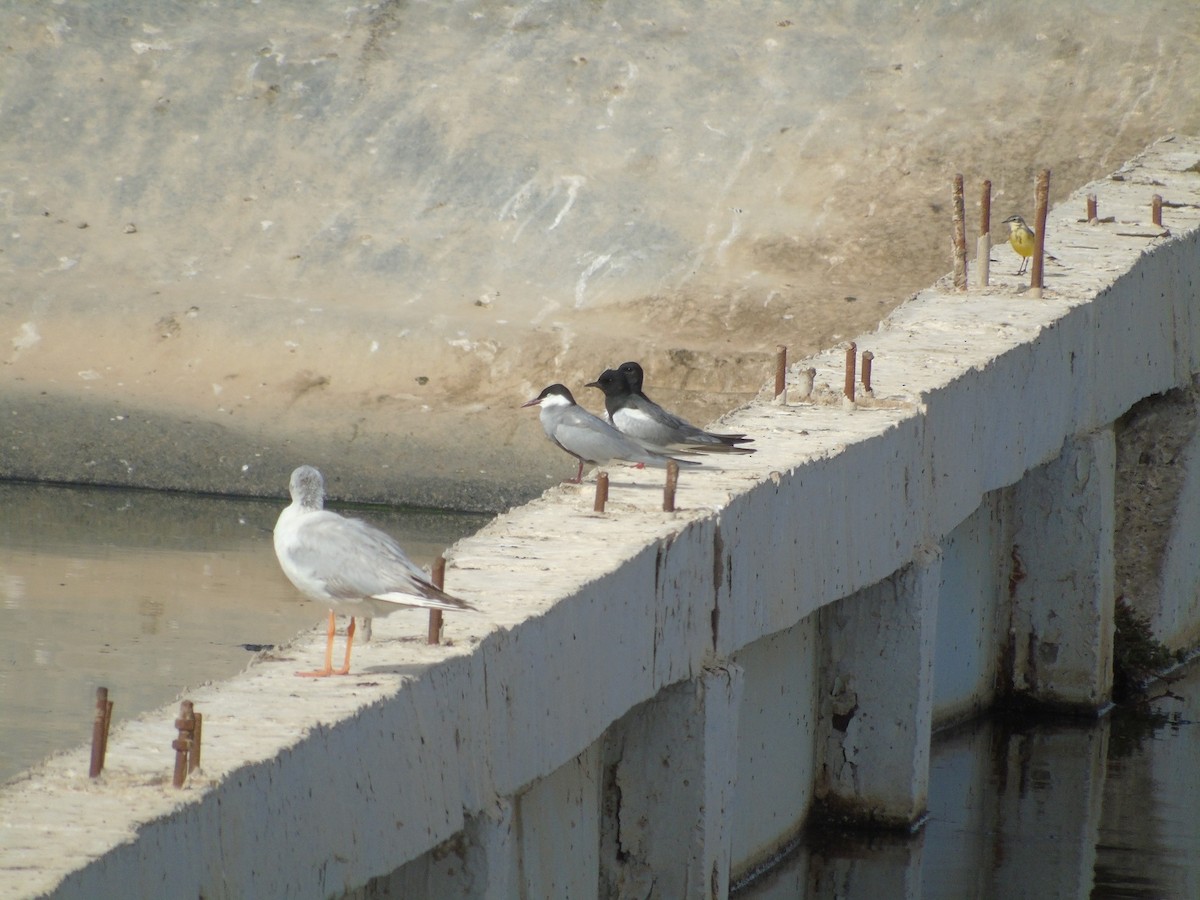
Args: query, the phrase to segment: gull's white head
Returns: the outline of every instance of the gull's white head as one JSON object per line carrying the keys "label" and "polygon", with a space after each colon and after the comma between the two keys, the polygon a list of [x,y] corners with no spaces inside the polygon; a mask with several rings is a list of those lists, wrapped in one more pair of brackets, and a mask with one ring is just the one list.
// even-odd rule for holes
{"label": "gull's white head", "polygon": [[305,508],[312,509],[322,509],[325,492],[323,477],[317,469],[308,465],[303,465],[295,469],[290,478],[289,488],[291,497],[294,502]]}

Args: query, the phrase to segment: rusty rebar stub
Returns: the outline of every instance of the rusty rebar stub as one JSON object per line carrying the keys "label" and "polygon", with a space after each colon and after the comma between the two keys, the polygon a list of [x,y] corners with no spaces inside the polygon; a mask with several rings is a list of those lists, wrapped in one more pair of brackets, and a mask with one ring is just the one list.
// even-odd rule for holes
{"label": "rusty rebar stub", "polygon": [[201,764],[202,727],[203,715],[199,713],[194,713],[194,725],[188,761],[188,772],[189,774],[199,768]]}
{"label": "rusty rebar stub", "polygon": [[1049,188],[1051,172],[1048,168],[1039,173],[1036,181],[1035,246],[1030,273],[1031,297],[1040,298],[1043,287],[1044,259]]}
{"label": "rusty rebar stub", "polygon": [[679,464],[673,459],[667,463],[667,472],[663,498],[663,511],[668,512],[675,512],[675,499],[679,470]]}
{"label": "rusty rebar stub", "polygon": [[189,763],[194,744],[195,718],[192,701],[184,699],[181,703],[179,716],[174,723],[179,735],[171,744],[176,753],[175,763],[172,782],[174,787],[178,788],[182,787],[189,771],[193,768]]}
{"label": "rusty rebar stub", "polygon": [[855,386],[856,368],[857,346],[855,342],[851,342],[846,350],[845,363],[844,395],[852,402],[855,398]]}
{"label": "rusty rebar stub", "polygon": [[609,475],[602,471],[597,474],[594,504],[594,512],[604,512],[608,497],[609,485]]}
{"label": "rusty rebar stub", "polygon": [[96,693],[89,774],[90,779],[97,777],[103,769],[106,750],[108,723],[110,719],[111,705],[107,699],[108,692],[106,687],[97,687]]}
{"label": "rusty rebar stub", "polygon": [[979,236],[984,236],[990,234],[990,223],[992,192],[992,182],[989,180],[984,180],[981,187],[980,210],[980,225]]}
{"label": "rusty rebar stub", "polygon": [[954,179],[953,194],[953,246],[954,250],[953,271],[953,282],[957,290],[964,292],[967,288],[967,263],[965,229],[965,220],[963,186],[963,178],[962,174],[957,174]]}
{"label": "rusty rebar stub", "polygon": [[[438,609],[430,609],[429,614],[427,636],[427,645],[435,645],[440,644],[443,627],[443,611]],[[440,554],[434,561],[431,567],[431,584],[439,590],[444,590],[446,559]]]}

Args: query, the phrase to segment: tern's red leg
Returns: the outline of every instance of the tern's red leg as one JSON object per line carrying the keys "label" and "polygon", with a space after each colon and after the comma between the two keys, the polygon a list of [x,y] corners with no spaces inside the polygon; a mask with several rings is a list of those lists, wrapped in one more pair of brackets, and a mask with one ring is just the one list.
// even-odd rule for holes
{"label": "tern's red leg", "polygon": [[584,463],[581,459],[579,462],[577,473],[574,478],[569,480],[569,483],[577,484],[581,483]]}
{"label": "tern's red leg", "polygon": [[333,672],[333,674],[343,676],[349,674],[350,663],[353,640],[356,628],[355,622],[355,618],[351,617],[350,622],[348,626],[344,664],[342,668]]}
{"label": "tern's red leg", "polygon": [[332,652],[336,628],[335,615],[331,609],[328,620],[327,643],[324,665],[323,669],[315,671],[301,672],[296,672],[295,675],[303,677],[327,677],[333,674],[332,663]]}

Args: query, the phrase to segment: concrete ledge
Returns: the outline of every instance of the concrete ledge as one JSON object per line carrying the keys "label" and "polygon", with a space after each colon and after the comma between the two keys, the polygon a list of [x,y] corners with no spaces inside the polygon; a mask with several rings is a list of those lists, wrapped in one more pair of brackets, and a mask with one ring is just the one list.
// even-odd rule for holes
{"label": "concrete ledge", "polygon": [[[503,822],[512,803],[569,764],[583,766],[560,796],[575,796],[593,782],[598,742],[621,717],[673,685],[734,665],[732,657],[929,556],[994,493],[1057,457],[1070,437],[1105,427],[1139,399],[1188,381],[1200,367],[1200,319],[1195,311],[1200,271],[1200,143],[1178,139],[1157,144],[1115,180],[1091,185],[1054,213],[1049,226],[1062,269],[1049,269],[1046,299],[1030,299],[1003,277],[987,294],[922,293],[857,343],[876,354],[876,397],[852,408],[823,398],[786,407],[757,402],[729,416],[730,426],[756,435],[757,455],[716,460],[682,476],[676,514],[661,513],[659,474],[615,469],[607,513],[592,513],[590,485],[557,487],[453,547],[446,585],[483,612],[448,617],[449,646],[429,648],[417,641],[421,616],[396,616],[380,623],[354,677],[313,683],[293,677],[298,661],[317,657],[323,637],[305,634],[281,657],[260,659],[238,678],[190,694],[205,718],[205,767],[182,792],[169,788],[173,709],[146,716],[114,733],[106,776],[89,784],[84,751],[60,755],[0,793],[0,896],[92,897],[108,895],[329,896],[357,889],[491,816]],[[1171,237],[1151,240],[1076,222],[1087,191],[1121,222],[1147,218],[1151,192],[1169,196]],[[727,880],[728,828],[708,822],[710,841],[695,857]],[[812,359],[822,379],[840,384],[841,352]],[[751,663],[726,700],[761,695]],[[703,727],[748,727],[717,707]],[[726,778],[729,768],[704,759],[705,777]],[[927,651],[910,657],[907,672],[927,669]],[[733,871],[762,848],[740,846]],[[908,629],[928,646],[932,622]],[[911,698],[928,722],[929,693]],[[922,749],[911,735],[905,753],[919,762]]]}

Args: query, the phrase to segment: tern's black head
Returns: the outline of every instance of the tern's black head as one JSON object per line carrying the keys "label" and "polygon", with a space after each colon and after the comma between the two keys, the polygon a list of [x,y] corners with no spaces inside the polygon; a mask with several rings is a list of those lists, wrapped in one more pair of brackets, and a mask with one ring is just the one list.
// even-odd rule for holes
{"label": "tern's black head", "polygon": [[556,383],[547,387],[535,398],[523,404],[521,408],[537,405],[541,405],[548,400],[554,405],[574,405],[575,401],[569,389],[561,383]]}
{"label": "tern's black head", "polygon": [[595,381],[587,384],[588,387],[596,387],[602,390],[607,398],[619,398],[627,395],[631,392],[626,378],[619,370],[606,369]]}
{"label": "tern's black head", "polygon": [[618,370],[625,378],[632,393],[641,395],[644,375],[642,367],[636,362],[631,361],[620,364]]}

